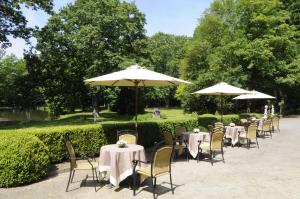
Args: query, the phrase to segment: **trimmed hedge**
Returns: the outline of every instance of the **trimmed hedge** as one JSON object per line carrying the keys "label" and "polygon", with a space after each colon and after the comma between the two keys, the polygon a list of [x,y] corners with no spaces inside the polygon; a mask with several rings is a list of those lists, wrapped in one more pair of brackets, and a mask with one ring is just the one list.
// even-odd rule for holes
{"label": "trimmed hedge", "polygon": [[[115,123],[93,124],[74,126],[63,126],[51,128],[30,129],[18,130],[9,130],[0,134],[1,139],[0,144],[0,186],[14,186],[35,181],[46,175],[49,164],[49,158],[51,163],[56,163],[64,161],[68,156],[63,140],[66,135],[70,136],[76,153],[83,156],[89,153],[94,153],[98,154],[102,145],[116,143],[117,139],[117,130],[126,129],[134,129],[134,122],[125,122],[123,123]],[[153,122],[139,122],[138,127],[139,137],[137,142],[145,147],[153,146],[154,142],[159,141],[163,139],[163,133],[168,132],[175,133],[175,126],[183,126],[189,131],[197,127],[202,131],[206,130],[208,124],[212,124],[220,119],[220,116],[205,114],[192,119],[182,120],[160,120]],[[239,115],[223,115],[224,122],[226,126],[231,122],[237,123],[239,120]]]}
{"label": "trimmed hedge", "polygon": [[17,135],[13,134],[11,135],[7,135],[1,136],[0,149],[0,187],[8,187],[20,185],[25,184],[36,181],[43,177],[47,175],[48,169],[50,165],[49,154],[48,148],[37,137],[30,135]]}
{"label": "trimmed hedge", "polygon": [[[198,123],[199,125],[204,127],[207,128],[207,126],[215,123],[221,120],[221,116],[217,116],[210,114],[206,114],[198,116]],[[223,121],[224,125],[229,125],[230,123],[234,123],[238,124],[240,119],[239,115],[233,114],[231,115],[223,115]]]}

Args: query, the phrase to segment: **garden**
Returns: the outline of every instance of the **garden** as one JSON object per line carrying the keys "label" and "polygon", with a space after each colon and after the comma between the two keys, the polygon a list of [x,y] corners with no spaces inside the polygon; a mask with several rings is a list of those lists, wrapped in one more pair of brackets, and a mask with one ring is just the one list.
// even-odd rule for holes
{"label": "garden", "polygon": [[[272,134],[280,117],[298,114],[300,109],[300,8],[300,1],[266,0],[213,0],[200,17],[190,36],[171,34],[159,31],[152,35],[146,33],[147,15],[142,12],[134,1],[104,0],[76,0],[56,10],[54,0],[38,0],[20,3],[8,1],[3,6],[7,11],[1,16],[0,31],[0,184],[1,188],[15,187],[37,183],[48,177],[51,165],[63,164],[70,159],[70,151],[66,150],[66,138],[71,139],[76,155],[82,157],[99,157],[103,147],[115,144],[120,141],[118,131],[123,130],[135,130],[138,135],[134,144],[139,145],[146,149],[152,149],[154,144],[166,139],[166,134],[170,133],[175,145],[179,142],[177,128],[183,128],[185,133],[210,133],[209,144],[213,139],[213,132],[223,131],[222,144],[229,135],[232,147],[241,145],[240,134],[244,133],[250,149],[251,140],[246,135],[248,128],[255,123],[255,136],[264,136],[265,132]],[[48,18],[42,27],[29,27],[23,12],[25,8],[47,12]],[[29,44],[34,37],[37,41],[20,57],[5,52],[11,45],[10,37],[25,39]],[[200,144],[205,141],[204,136],[195,141],[198,150],[195,159],[199,160]],[[188,140],[180,140],[181,146],[190,151],[187,145]],[[222,123],[222,130],[216,129],[218,122]],[[216,92],[212,87],[222,85]],[[264,123],[268,124],[265,130]],[[232,99],[238,96],[242,98]]]}

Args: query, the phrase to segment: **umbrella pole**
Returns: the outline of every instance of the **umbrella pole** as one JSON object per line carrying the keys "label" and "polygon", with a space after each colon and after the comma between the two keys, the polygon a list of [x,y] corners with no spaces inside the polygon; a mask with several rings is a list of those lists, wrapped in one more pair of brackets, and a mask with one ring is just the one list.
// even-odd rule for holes
{"label": "umbrella pole", "polygon": [[223,124],[223,94],[221,94],[221,121]]}
{"label": "umbrella pole", "polygon": [[138,82],[135,82],[135,129],[137,132],[137,121],[138,107]]}

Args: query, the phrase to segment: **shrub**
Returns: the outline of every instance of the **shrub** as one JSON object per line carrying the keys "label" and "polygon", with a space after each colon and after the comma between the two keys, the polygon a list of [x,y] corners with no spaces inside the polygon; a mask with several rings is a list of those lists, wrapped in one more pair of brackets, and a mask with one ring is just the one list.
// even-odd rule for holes
{"label": "shrub", "polygon": [[206,114],[198,116],[198,123],[199,125],[204,127],[207,128],[207,126],[213,124],[218,121],[220,120],[215,116],[211,114]]}
{"label": "shrub", "polygon": [[244,119],[248,119],[252,117],[259,118],[263,117],[263,114],[257,113],[242,113],[239,115],[241,120],[243,118]]}
{"label": "shrub", "polygon": [[8,187],[20,185],[25,184],[36,181],[47,175],[48,169],[50,164],[49,157],[49,153],[48,148],[36,137],[31,135],[27,135],[19,134],[21,135],[12,134],[10,135],[2,135],[0,145],[0,187]]}
{"label": "shrub", "polygon": [[64,138],[67,134],[69,136],[74,146],[75,153],[81,156],[85,156],[89,153],[98,153],[101,146],[107,143],[107,141],[104,135],[102,127],[99,125],[91,124],[93,125],[85,125],[73,127],[69,127],[49,128],[37,131],[31,133],[35,135],[49,148],[51,163],[56,163],[60,162],[67,158],[68,156],[64,142]]}
{"label": "shrub", "polygon": [[[64,136],[69,135],[73,144],[76,154],[81,155],[85,155],[88,153],[98,153],[102,145],[116,143],[117,141],[117,130],[128,129],[135,129],[134,122],[125,122],[123,123],[115,123],[93,124],[77,126],[64,126],[51,128],[18,130],[14,131],[10,130],[5,133],[0,134],[30,134],[37,137],[48,147],[50,159],[52,163],[59,163],[68,158],[68,155],[64,143]],[[175,126],[184,126],[187,130],[191,130],[196,127],[203,130],[205,128],[199,127],[196,117],[195,119],[181,120],[162,120],[155,122],[138,122],[138,129],[139,135],[138,140],[138,144],[148,147],[153,146],[154,143],[163,139],[163,133],[168,131],[169,132],[174,133]]]}
{"label": "shrub", "polygon": [[[216,116],[211,114],[206,114],[198,116],[198,123],[199,125],[204,127],[207,128],[207,125],[211,124],[215,124],[214,123],[221,120],[221,116],[219,115]],[[238,124],[239,122],[239,115],[231,114],[233,115],[223,115],[223,121],[224,125],[229,125],[230,123],[234,123]]]}

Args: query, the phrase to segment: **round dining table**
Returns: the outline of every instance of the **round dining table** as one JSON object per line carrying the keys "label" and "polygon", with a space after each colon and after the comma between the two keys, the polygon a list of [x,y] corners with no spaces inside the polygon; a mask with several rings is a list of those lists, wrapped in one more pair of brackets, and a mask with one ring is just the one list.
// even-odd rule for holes
{"label": "round dining table", "polygon": [[242,133],[240,134],[246,133],[245,127],[243,126],[225,126],[226,130],[225,132],[226,138],[230,138],[231,140],[231,142],[232,146],[236,145],[239,141],[239,134]]}
{"label": "round dining table", "polygon": [[209,142],[210,138],[210,134],[207,132],[200,132],[196,133],[192,132],[185,132],[183,133],[182,134],[182,140],[187,142],[187,145],[189,152],[193,158],[196,158],[198,153],[198,151],[199,141],[204,142]]}
{"label": "round dining table", "polygon": [[[145,151],[143,146],[139,145],[132,144],[128,144],[124,147],[120,147],[116,144],[112,144],[110,145],[106,145],[101,147],[100,151],[99,164],[99,171],[101,172],[106,171],[110,172],[109,180],[111,184],[115,186],[119,186],[119,183],[123,180],[129,176],[133,174],[132,165],[132,161],[135,160],[140,160],[145,162],[146,160]],[[141,164],[138,164],[137,168],[141,166]]]}

